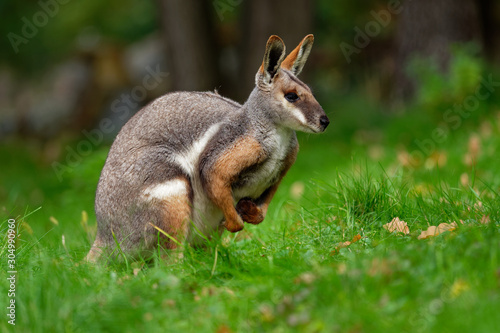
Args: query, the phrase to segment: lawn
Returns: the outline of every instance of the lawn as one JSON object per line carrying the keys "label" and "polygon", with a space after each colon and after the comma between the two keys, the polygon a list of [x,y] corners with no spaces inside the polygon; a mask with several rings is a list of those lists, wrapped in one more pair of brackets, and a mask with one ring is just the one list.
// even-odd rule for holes
{"label": "lawn", "polygon": [[[302,150],[272,203],[267,217],[260,226],[247,225],[239,234],[226,233],[200,249],[185,247],[183,260],[109,261],[106,266],[82,262],[95,235],[94,192],[109,145],[98,146],[59,181],[48,160],[55,150],[63,160],[66,145],[73,148],[79,140],[41,144],[34,141],[6,141],[1,146],[0,203],[2,233],[7,236],[8,218],[15,218],[18,235],[16,245],[15,328],[8,323],[7,313],[9,286],[5,281],[0,284],[0,300],[5,313],[0,324],[0,331],[33,332],[418,332],[497,332],[500,326],[500,161],[500,117],[498,101],[491,99],[481,104],[481,113],[468,119],[439,143],[429,141],[437,122],[409,108],[404,116],[383,116],[369,100],[360,96],[322,102],[333,122],[324,135],[298,135]],[[397,217],[406,223],[406,232],[387,231],[387,224]],[[8,241],[4,235],[1,266],[4,273],[8,271]],[[442,223],[449,229],[427,235],[423,232]],[[433,146],[428,153],[420,151],[415,139]]]}

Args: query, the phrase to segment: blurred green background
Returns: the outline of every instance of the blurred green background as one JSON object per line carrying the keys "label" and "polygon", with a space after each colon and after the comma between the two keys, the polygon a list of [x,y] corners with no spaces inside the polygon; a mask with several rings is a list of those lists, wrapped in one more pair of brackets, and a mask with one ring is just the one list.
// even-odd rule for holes
{"label": "blurred green background", "polygon": [[[498,325],[499,286],[500,156],[500,1],[490,0],[350,0],[166,0],[146,1],[50,0],[28,1],[0,0],[0,228],[3,234],[0,256],[7,257],[7,219],[16,219],[17,327],[1,320],[0,331],[65,332],[195,331],[200,332],[451,332],[464,331],[493,332]],[[310,86],[332,122],[323,135],[298,134],[301,151],[273,200],[266,221],[258,226],[248,225],[237,235],[226,233],[203,249],[187,248],[183,262],[160,261],[95,265],[82,262],[95,237],[96,221],[93,207],[97,182],[112,141],[123,124],[143,106],[167,92],[179,90],[215,90],[243,104],[252,89],[269,35],[281,35],[290,52],[309,32],[315,34],[315,45],[300,78]],[[458,229],[423,241],[418,236],[429,227],[454,222]],[[408,223],[409,234],[402,236],[383,228],[396,217]],[[1,283],[0,304],[7,304],[8,284]],[[7,259],[0,266],[8,272]]]}
{"label": "blurred green background", "polygon": [[[0,5],[2,38],[0,42],[0,149],[2,159],[0,167],[0,206],[7,218],[43,206],[37,214],[45,221],[57,214],[70,215],[72,220],[79,222],[81,211],[87,211],[92,225],[94,193],[100,170],[114,136],[128,118],[156,97],[175,90],[215,90],[242,103],[253,87],[254,75],[261,62],[266,40],[272,34],[280,34],[291,51],[308,32],[316,35],[315,46],[301,78],[311,86],[333,123],[324,136],[300,135],[303,148],[296,169],[298,174],[308,167],[324,178],[322,171],[353,164],[354,158],[374,160],[394,168],[402,167],[427,177],[425,171],[447,161],[458,177],[474,168],[476,133],[487,136],[498,133],[499,113],[500,3],[488,0],[442,1],[304,1],[245,1],[241,0],[189,1],[162,0],[152,1],[43,0],[39,1],[2,1]],[[445,150],[463,146],[463,151],[449,157]],[[495,154],[485,154],[493,166],[499,162]],[[38,228],[51,229],[49,223]],[[78,208],[64,211],[65,206]]]}

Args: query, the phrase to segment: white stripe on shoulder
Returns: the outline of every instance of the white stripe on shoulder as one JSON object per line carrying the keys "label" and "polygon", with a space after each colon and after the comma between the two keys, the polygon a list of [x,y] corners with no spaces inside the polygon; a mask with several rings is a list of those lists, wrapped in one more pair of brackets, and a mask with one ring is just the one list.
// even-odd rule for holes
{"label": "white stripe on shoulder", "polygon": [[193,176],[195,172],[195,167],[199,159],[200,155],[206,147],[208,143],[214,136],[218,131],[222,123],[216,123],[209,128],[199,139],[195,141],[191,147],[186,151],[175,154],[174,157],[175,160],[182,168],[188,175]]}
{"label": "white stripe on shoulder", "polygon": [[188,193],[186,187],[187,185],[185,181],[181,179],[174,179],[166,182],[154,185],[145,189],[143,192],[144,197],[148,200],[157,199],[163,200],[168,198],[174,196],[186,195]]}

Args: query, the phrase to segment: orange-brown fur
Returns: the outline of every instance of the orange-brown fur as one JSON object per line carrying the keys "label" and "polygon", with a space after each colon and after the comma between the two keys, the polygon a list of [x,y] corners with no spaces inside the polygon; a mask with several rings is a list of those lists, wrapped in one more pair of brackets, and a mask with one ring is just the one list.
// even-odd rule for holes
{"label": "orange-brown fur", "polygon": [[[266,52],[270,49],[272,44],[275,44],[282,43],[282,40],[277,36],[271,36],[268,41],[266,45]],[[259,71],[262,75],[264,72],[264,65],[265,65],[264,61],[263,61],[259,69]]]}
{"label": "orange-brown fur", "polygon": [[85,260],[92,262],[95,262],[101,256],[102,252],[103,252],[101,248],[105,245],[101,240],[97,239],[96,240],[87,255]]}
{"label": "orange-brown fur", "polygon": [[287,69],[287,70],[291,70],[295,63],[299,54],[300,50],[305,42],[309,40],[314,40],[314,39],[313,35],[306,35],[308,36],[304,37],[297,47],[285,58],[281,65],[281,67]]}
{"label": "orange-brown fur", "polygon": [[241,217],[243,221],[249,223],[254,224],[258,224],[263,221],[265,217],[260,207],[250,199],[244,198],[237,203],[236,208],[237,212]]}
{"label": "orange-brown fur", "polygon": [[[124,253],[132,255],[153,252],[159,239],[165,248],[173,249],[185,241],[193,245],[202,244],[204,237],[222,231],[222,226],[232,233],[243,229],[244,222],[259,224],[265,217],[270,203],[282,179],[295,160],[298,148],[295,132],[322,133],[329,124],[329,119],[306,85],[297,78],[303,68],[310,53],[314,38],[308,34],[287,58],[284,42],[277,36],[271,36],[267,43],[263,61],[255,78],[255,86],[244,106],[212,93],[177,92],[165,95],[136,114],[122,129],[113,144],[102,172],[96,194],[96,216],[98,220],[98,230],[95,243],[88,255],[89,260],[95,261],[101,253],[101,248],[111,250],[119,244]],[[158,233],[158,228],[166,234]]]}
{"label": "orange-brown fur", "polygon": [[236,210],[245,222],[253,224],[258,224],[262,222],[266,216],[269,205],[277,190],[282,180],[295,161],[298,151],[298,144],[290,152],[286,157],[284,163],[284,167],[279,177],[279,180],[273,185],[259,198],[257,203],[247,198],[241,199],[236,206]]}
{"label": "orange-brown fur", "polygon": [[[164,215],[165,217],[161,224],[156,226],[167,233],[179,242],[182,243],[187,233],[189,220],[191,215],[191,209],[188,198],[187,196],[174,196],[162,201],[162,206],[164,210]],[[160,238],[164,239],[164,246],[168,249],[173,249],[177,247],[177,244],[169,239],[160,232]]]}
{"label": "orange-brown fur", "polygon": [[281,66],[283,68],[290,70],[292,67],[299,53],[300,49],[302,45],[302,41],[285,59],[282,63]]}
{"label": "orange-brown fur", "polygon": [[262,162],[265,158],[265,154],[260,144],[253,137],[243,137],[234,143],[233,147],[225,152],[218,160],[211,171],[210,182],[209,180],[207,191],[214,204],[220,208],[224,214],[225,220],[224,224],[227,230],[234,232],[243,229],[243,222],[241,218],[238,214],[234,206],[234,200],[232,194],[231,185],[242,171],[252,165]]}

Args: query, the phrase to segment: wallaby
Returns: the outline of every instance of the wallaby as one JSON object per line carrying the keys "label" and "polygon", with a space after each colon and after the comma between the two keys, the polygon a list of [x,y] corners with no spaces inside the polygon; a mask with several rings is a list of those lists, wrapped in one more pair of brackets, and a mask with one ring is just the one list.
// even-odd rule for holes
{"label": "wallaby", "polygon": [[120,248],[125,254],[137,255],[154,250],[159,240],[164,248],[173,249],[184,242],[195,245],[203,242],[203,238],[222,233],[224,228],[231,232],[243,230],[244,222],[258,224],[264,220],[269,205],[282,179],[296,159],[298,145],[295,130],[312,133],[324,132],[330,121],[308,86],[296,77],[301,72],[310,53],[314,39],[313,35],[307,35],[285,60],[285,45],[278,36],[273,35],[268,40],[262,64],[256,75],[256,86],[245,103],[241,105],[216,93],[204,92],[175,92],[164,95],[141,110],[124,125],[113,143],[101,174],[96,193],[95,208],[98,226],[96,239],[87,257],[88,261],[96,261],[104,249]]}

